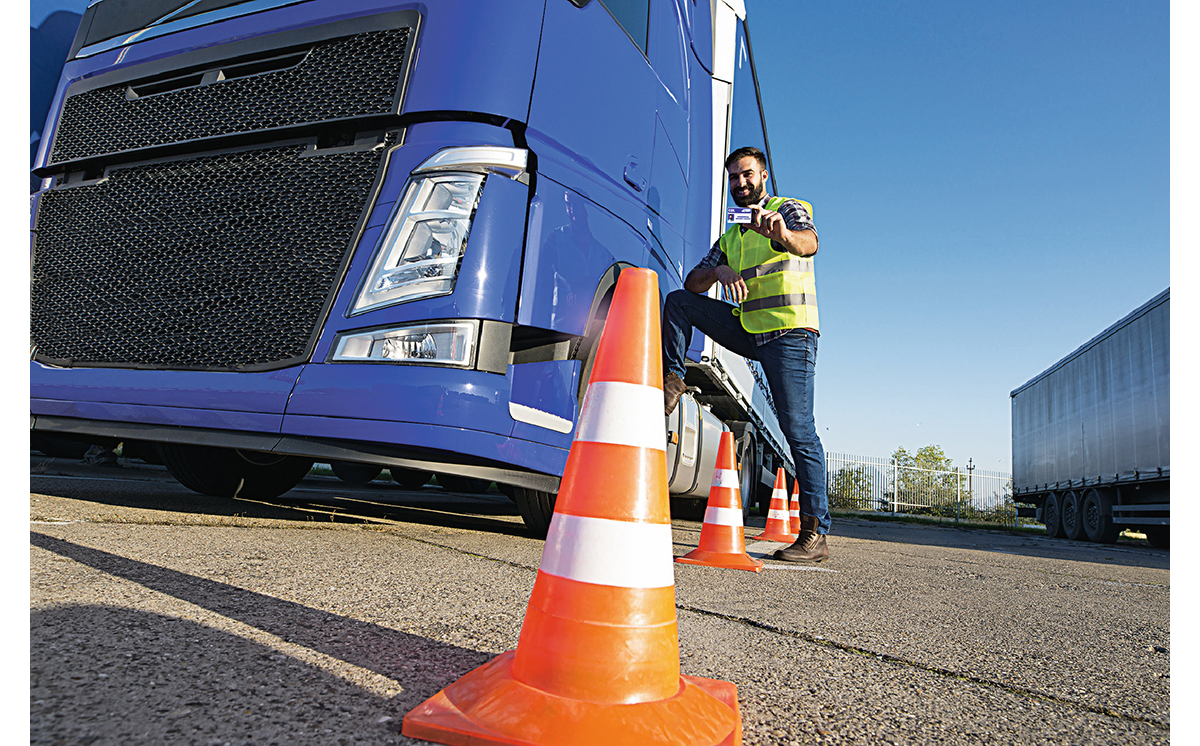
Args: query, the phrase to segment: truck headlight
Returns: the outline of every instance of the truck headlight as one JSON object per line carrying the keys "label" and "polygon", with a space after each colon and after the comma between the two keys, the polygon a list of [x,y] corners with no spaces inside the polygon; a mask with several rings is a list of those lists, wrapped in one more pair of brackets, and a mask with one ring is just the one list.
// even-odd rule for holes
{"label": "truck headlight", "polygon": [[450,322],[435,322],[361,332],[339,334],[336,338],[330,358],[330,362],[379,362],[405,364],[423,364],[468,367],[472,364],[477,335],[477,325],[474,320]]}
{"label": "truck headlight", "polygon": [[453,292],[472,221],[486,175],[477,173],[432,173],[415,177],[410,183],[398,208],[391,218],[388,230],[351,311],[351,315],[395,303],[448,294]]}

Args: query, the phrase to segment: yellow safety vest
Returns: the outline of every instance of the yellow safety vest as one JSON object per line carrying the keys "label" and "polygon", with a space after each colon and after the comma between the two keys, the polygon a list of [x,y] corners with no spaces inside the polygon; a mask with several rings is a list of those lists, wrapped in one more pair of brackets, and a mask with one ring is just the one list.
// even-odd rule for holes
{"label": "yellow safety vest", "polygon": [[[719,244],[729,266],[741,275],[749,291],[747,297],[735,313],[739,315],[743,328],[749,333],[761,333],[794,328],[806,328],[819,331],[813,259],[773,250],[769,239],[752,230],[742,233],[739,225],[733,225],[720,237]],[[787,199],[775,196],[767,202],[766,209],[775,211]],[[805,206],[811,217],[812,209],[810,203],[796,200]]]}

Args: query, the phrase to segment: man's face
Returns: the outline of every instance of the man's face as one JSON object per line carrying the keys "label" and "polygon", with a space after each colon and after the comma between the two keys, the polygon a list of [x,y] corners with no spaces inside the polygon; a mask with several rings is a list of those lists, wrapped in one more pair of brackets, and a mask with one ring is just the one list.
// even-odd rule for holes
{"label": "man's face", "polygon": [[731,164],[728,170],[729,185],[730,193],[735,203],[740,207],[747,207],[758,203],[763,198],[767,173],[755,157],[746,156]]}

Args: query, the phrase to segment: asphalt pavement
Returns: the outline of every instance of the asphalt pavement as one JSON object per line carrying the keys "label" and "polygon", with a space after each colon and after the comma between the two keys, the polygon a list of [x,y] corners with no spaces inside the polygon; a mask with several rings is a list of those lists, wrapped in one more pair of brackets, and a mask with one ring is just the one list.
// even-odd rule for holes
{"label": "asphalt pavement", "polygon": [[[496,491],[471,496],[428,486],[412,492],[383,479],[361,487],[314,475],[285,496],[268,502],[209,498],[186,491],[160,468],[131,460],[116,470],[34,455],[30,462],[30,744],[255,744],[408,744],[399,727],[405,713],[477,666],[516,646],[543,544],[528,536],[512,502]],[[1166,744],[1170,742],[1170,553],[1133,539],[1101,546],[1006,532],[837,517],[829,540],[831,559],[817,566],[788,565],[769,558],[778,545],[747,540],[750,554],[767,560],[761,574],[679,564],[674,569],[682,672],[736,683],[746,744]],[[677,556],[697,547],[701,524],[677,519],[672,523]],[[748,520],[747,535],[759,534],[760,518]]]}

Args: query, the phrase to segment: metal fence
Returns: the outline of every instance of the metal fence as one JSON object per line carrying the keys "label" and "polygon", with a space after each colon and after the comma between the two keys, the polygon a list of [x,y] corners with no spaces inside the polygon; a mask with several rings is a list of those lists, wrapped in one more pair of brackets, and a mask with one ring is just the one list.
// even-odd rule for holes
{"label": "metal fence", "polygon": [[967,521],[1016,525],[1018,521],[1012,493],[1011,474],[976,469],[972,467],[943,471],[900,465],[893,459],[826,453],[827,489],[831,508],[851,509],[901,514],[924,515]]}

